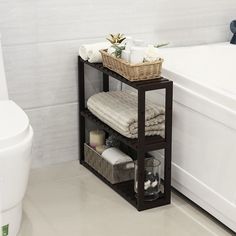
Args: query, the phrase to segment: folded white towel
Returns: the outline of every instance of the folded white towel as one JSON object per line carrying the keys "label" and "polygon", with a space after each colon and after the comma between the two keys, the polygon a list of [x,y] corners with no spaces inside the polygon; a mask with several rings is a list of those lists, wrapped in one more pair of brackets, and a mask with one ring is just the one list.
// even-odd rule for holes
{"label": "folded white towel", "polygon": [[110,147],[112,148],[109,148],[104,151],[103,150],[102,157],[105,159],[110,163],[113,165],[115,164],[126,163],[132,161],[132,158],[127,155],[120,150],[114,147]]}
{"label": "folded white towel", "polygon": [[[127,137],[132,138],[137,138],[138,134],[138,128],[137,105],[137,94],[133,92],[129,91],[113,91],[111,92],[104,92],[96,94],[90,97],[87,103],[88,109],[96,116],[105,123],[114,129],[121,134]],[[153,103],[147,100],[146,102],[145,123],[145,134],[150,136],[151,135],[159,135],[164,136],[164,123],[165,119],[164,112],[165,112],[164,108]]]}
{"label": "folded white towel", "polygon": [[106,49],[112,44],[108,42],[99,42],[101,43],[87,44],[81,45],[79,49],[79,54],[83,60],[87,60],[91,63],[98,63],[102,62],[102,57],[100,52],[98,51],[102,49]]}

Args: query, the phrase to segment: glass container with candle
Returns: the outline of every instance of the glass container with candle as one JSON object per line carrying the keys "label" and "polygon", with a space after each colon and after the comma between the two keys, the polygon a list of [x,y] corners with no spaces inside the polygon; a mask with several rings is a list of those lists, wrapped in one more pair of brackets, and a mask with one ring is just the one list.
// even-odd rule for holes
{"label": "glass container with candle", "polygon": [[[146,158],[144,162],[145,163],[144,170],[144,198],[146,201],[150,201],[154,200],[158,198],[160,194],[161,178],[160,179],[161,169],[161,162],[155,158],[153,157],[149,157],[151,158]],[[137,195],[138,192],[138,168],[137,161],[135,161],[135,175],[134,186],[134,190]]]}

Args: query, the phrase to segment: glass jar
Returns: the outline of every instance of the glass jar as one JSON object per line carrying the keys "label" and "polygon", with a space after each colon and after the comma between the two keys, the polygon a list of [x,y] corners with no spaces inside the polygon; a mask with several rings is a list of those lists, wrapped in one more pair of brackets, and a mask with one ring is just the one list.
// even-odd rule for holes
{"label": "glass jar", "polygon": [[[151,201],[156,199],[159,197],[161,182],[160,173],[161,175],[161,162],[155,158],[153,157],[149,158],[146,158],[144,161],[145,164],[144,169],[144,199],[147,201]],[[137,195],[138,192],[138,168],[137,161],[135,161],[135,173],[134,186],[134,190]]]}

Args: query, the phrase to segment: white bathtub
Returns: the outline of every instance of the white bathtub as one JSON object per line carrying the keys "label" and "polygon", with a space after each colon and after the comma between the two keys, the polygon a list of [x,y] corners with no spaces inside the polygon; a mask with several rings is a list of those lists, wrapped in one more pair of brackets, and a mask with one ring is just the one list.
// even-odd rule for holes
{"label": "white bathtub", "polygon": [[236,72],[236,45],[231,45],[228,43],[189,47],[162,49],[161,51],[165,60],[163,74],[166,77],[174,81],[174,105],[173,128],[173,161],[172,166],[173,186],[226,225],[234,231],[236,231]]}

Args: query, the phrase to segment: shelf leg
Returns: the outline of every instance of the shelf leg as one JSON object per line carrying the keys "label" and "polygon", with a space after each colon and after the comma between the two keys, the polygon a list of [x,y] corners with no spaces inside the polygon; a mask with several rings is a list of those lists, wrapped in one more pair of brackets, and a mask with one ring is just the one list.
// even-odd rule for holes
{"label": "shelf leg", "polygon": [[137,204],[137,208],[138,210],[142,210],[144,206],[144,172],[145,170],[144,165],[145,153],[144,149],[145,141],[145,90],[140,89],[139,91],[138,89],[138,145],[139,147],[137,153],[138,174],[138,185]]}
{"label": "shelf leg", "polygon": [[109,90],[109,76],[107,74],[103,73],[103,90],[104,92],[108,92]]}
{"label": "shelf leg", "polygon": [[78,105],[79,103],[78,110],[78,117],[79,135],[79,159],[81,164],[84,160],[84,152],[85,134],[85,119],[81,114],[81,110],[82,112],[85,108],[85,92],[84,73],[84,64],[80,57],[78,57]]}
{"label": "shelf leg", "polygon": [[165,149],[165,154],[164,181],[164,196],[167,202],[170,203],[171,199],[171,167],[172,139],[172,106],[173,99],[172,101],[173,95],[173,83],[171,82],[169,82],[166,88],[165,108],[165,138],[167,143],[167,147]]}
{"label": "shelf leg", "polygon": [[[109,90],[109,76],[107,74],[103,73],[103,90],[104,92],[108,92]],[[106,140],[109,136],[109,133],[105,131],[105,135],[106,134],[105,136]]]}

